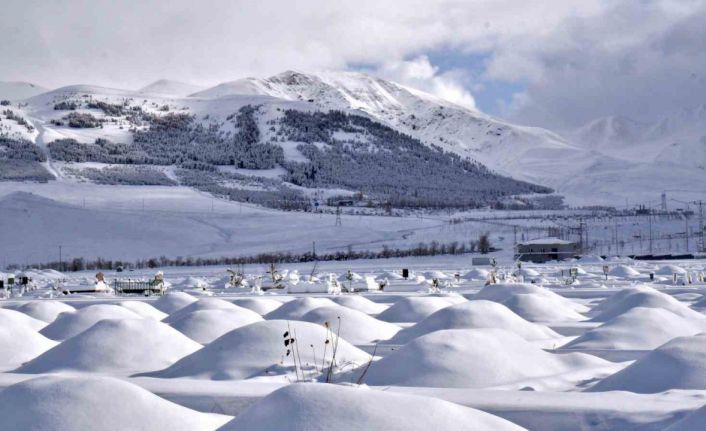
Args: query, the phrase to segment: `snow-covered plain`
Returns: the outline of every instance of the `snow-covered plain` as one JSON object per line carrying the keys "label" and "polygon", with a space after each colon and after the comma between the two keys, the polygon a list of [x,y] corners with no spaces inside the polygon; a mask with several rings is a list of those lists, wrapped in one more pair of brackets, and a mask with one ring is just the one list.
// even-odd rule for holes
{"label": "snow-covered plain", "polygon": [[[312,275],[312,264],[283,265],[278,269],[284,276],[284,289],[257,291],[265,265],[245,266],[249,287],[225,288],[226,267],[183,267],[165,270],[166,296],[116,296],[110,293],[61,294],[61,287],[89,286],[94,274],[33,271],[32,288],[5,294],[0,303],[0,411],[3,429],[119,429],[292,430],[456,429],[501,430],[578,430],[613,431],[702,430],[706,388],[706,318],[698,304],[706,295],[705,261],[642,262],[625,259],[606,262],[594,257],[566,263],[524,264],[521,271],[510,261],[501,261],[497,269],[501,283],[486,285],[485,272],[492,268],[471,266],[467,256],[319,263]],[[154,270],[136,270],[128,273],[106,272],[107,279],[152,277]],[[361,292],[331,293],[332,279]],[[386,290],[369,290],[369,279],[386,280]],[[580,268],[575,281],[565,275],[571,267]],[[401,268],[410,268],[410,279],[401,278]],[[303,282],[315,293],[299,293]],[[432,287],[431,278],[439,280],[439,288]],[[663,274],[650,281],[649,273]]]}

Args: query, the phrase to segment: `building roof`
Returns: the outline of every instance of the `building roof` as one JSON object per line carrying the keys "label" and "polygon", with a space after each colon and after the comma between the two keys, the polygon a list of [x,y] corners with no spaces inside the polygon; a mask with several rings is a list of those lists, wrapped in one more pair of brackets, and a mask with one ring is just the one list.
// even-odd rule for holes
{"label": "building roof", "polygon": [[519,245],[562,245],[575,244],[574,242],[568,241],[553,237],[549,237],[545,238],[542,238],[525,241],[518,244]]}

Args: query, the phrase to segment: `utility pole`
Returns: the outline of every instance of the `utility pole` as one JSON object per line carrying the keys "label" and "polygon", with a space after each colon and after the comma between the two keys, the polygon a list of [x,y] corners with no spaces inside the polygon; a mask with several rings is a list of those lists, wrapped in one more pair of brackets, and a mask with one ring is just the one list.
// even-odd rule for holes
{"label": "utility pole", "polygon": [[684,218],[685,222],[685,253],[688,253],[689,249],[689,235],[688,228],[689,230],[688,222],[688,218],[685,214]]}
{"label": "utility pole", "polygon": [[59,272],[63,272],[63,268],[62,251],[62,245],[59,245]]}
{"label": "utility pole", "polygon": [[652,221],[652,216],[651,211],[649,215],[648,213],[649,227],[649,253],[653,255],[653,240]]}
{"label": "utility pole", "polygon": [[312,255],[315,260],[316,258],[316,243],[317,242],[313,241],[312,248]]}
{"label": "utility pole", "polygon": [[336,217],[335,226],[342,226],[341,211],[340,205],[338,205],[336,211]]}
{"label": "utility pole", "polygon": [[699,208],[699,236],[700,240],[699,244],[699,248],[698,252],[703,252],[706,248],[706,244],[704,244],[704,233],[703,210],[703,203],[700,199],[698,202]]}

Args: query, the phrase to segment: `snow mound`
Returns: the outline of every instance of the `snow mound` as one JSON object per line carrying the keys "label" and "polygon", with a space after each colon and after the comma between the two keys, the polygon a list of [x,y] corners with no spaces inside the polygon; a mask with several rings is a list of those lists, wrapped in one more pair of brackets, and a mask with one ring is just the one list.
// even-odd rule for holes
{"label": "snow mound", "polygon": [[206,297],[207,298],[202,298],[172,313],[167,317],[163,319],[164,323],[170,324],[179,320],[190,313],[200,310],[215,310],[213,309],[241,311],[253,312],[238,306],[228,301],[222,299]]}
{"label": "snow mound", "polygon": [[155,301],[152,305],[159,310],[165,313],[170,314],[198,300],[197,298],[184,292],[169,292]]}
{"label": "snow mound", "polygon": [[388,340],[400,331],[400,327],[391,323],[382,321],[368,315],[360,311],[345,307],[339,306],[332,307],[321,307],[313,310],[304,315],[301,320],[323,325],[326,321],[337,334],[339,329],[339,317],[340,319],[340,337],[356,345],[373,343],[380,340]]}
{"label": "snow mound", "polygon": [[530,268],[522,268],[518,273],[524,277],[532,278],[537,277],[541,274],[540,273],[534,269]]}
{"label": "snow mound", "polygon": [[167,325],[153,319],[138,319],[103,320],[77,335],[64,341],[60,344],[17,369],[17,372],[34,374],[69,370],[81,372],[118,373],[124,375],[162,369],[172,364],[179,359],[201,348],[200,345]]}
{"label": "snow mound", "polygon": [[521,317],[532,322],[561,322],[586,320],[587,318],[566,305],[562,302],[552,300],[546,296],[537,294],[517,294],[501,303]]}
{"label": "snow mound", "polygon": [[197,412],[167,401],[138,386],[118,379],[106,377],[65,376],[47,376],[28,380],[11,386],[0,392],[0,417],[2,417],[2,428],[10,430],[49,430],[56,431],[95,430],[112,431],[131,430],[135,431],[165,429],[176,431],[214,430],[231,418],[230,417]]}
{"label": "snow mound", "polygon": [[[364,379],[366,384],[429,387],[458,387],[483,388],[514,383],[533,378],[554,376],[576,370],[606,365],[607,361],[588,355],[578,353],[564,354],[551,354],[531,344],[517,335],[506,330],[486,328],[482,329],[458,329],[439,331],[417,338],[381,359],[372,363]],[[364,366],[348,374],[351,380],[357,379]]]}
{"label": "snow mound", "polygon": [[268,320],[300,320],[305,314],[314,309],[321,307],[338,306],[334,302],[326,298],[302,297],[304,298],[298,298],[288,302],[264,316]]}
{"label": "snow mound", "polygon": [[632,309],[625,313],[620,315],[598,327],[587,332],[562,347],[568,349],[609,349],[632,350],[651,350],[676,337],[694,335],[706,329],[705,323],[686,319],[666,309],[638,307]]}
{"label": "snow mound", "polygon": [[130,319],[141,318],[137,314],[121,306],[109,304],[96,304],[79,309],[74,312],[68,312],[60,314],[55,321],[51,323],[39,332],[43,335],[54,340],[63,340],[71,337],[89,328],[98,322],[105,319]]}
{"label": "snow mound", "polygon": [[387,309],[377,316],[378,319],[389,322],[417,322],[429,316],[439,310],[453,305],[447,299],[440,297],[406,297],[400,299]]}
{"label": "snow mound", "polygon": [[169,325],[185,335],[201,344],[208,344],[222,335],[234,329],[263,320],[261,316],[253,311],[248,309],[237,310],[223,309],[206,309],[194,311],[182,316]]}
{"label": "snow mound", "polygon": [[581,313],[588,312],[589,308],[561,296],[550,290],[535,284],[523,283],[510,283],[506,284],[494,284],[486,286],[473,296],[474,300],[480,299],[503,303],[511,299],[516,295],[527,294],[537,295],[545,299],[547,302],[569,308],[574,311]]}
{"label": "snow mound", "polygon": [[706,334],[677,338],[663,345],[642,357],[626,368],[604,379],[589,390],[596,392],[619,390],[640,393],[658,393],[673,389],[706,389]]}
{"label": "snow mound", "polygon": [[119,303],[119,305],[143,317],[147,318],[151,318],[159,321],[167,317],[169,315],[163,312],[146,302],[133,300],[128,301],[124,301]]}
{"label": "snow mound", "polygon": [[21,327],[37,331],[47,326],[47,322],[32,317],[19,311],[0,308],[0,327],[18,328]]}
{"label": "snow mound", "polygon": [[630,278],[635,277],[640,275],[640,272],[629,266],[625,265],[617,265],[609,270],[608,275],[623,278]]}
{"label": "snow mound", "polygon": [[481,300],[474,300],[441,309],[418,323],[401,331],[388,342],[392,344],[404,344],[414,339],[436,331],[456,329],[490,328],[501,329],[511,332],[527,340],[544,340],[559,337],[557,333],[547,327],[527,321],[513,312],[505,306],[496,302]]}
{"label": "snow mound", "polygon": [[[327,332],[323,326],[306,322],[292,322],[281,320],[270,320],[254,323],[234,330],[213,341],[202,349],[180,360],[165,370],[147,374],[149,376],[163,378],[188,377],[216,380],[240,380],[263,375],[295,373],[291,355],[285,356],[284,332],[290,332],[295,336],[302,364],[322,364],[325,348],[327,362],[331,357],[331,346],[335,341],[326,346]],[[370,360],[368,355],[341,338],[338,345],[337,362],[341,364],[349,363],[361,364]]]}
{"label": "snow mound", "polygon": [[594,316],[592,320],[598,322],[605,322],[638,307],[655,308],[662,308],[687,319],[694,320],[706,320],[705,316],[693,310],[669,295],[652,289],[631,289],[623,295],[620,291],[614,295],[621,295],[614,299],[612,297],[607,299],[608,302],[606,306],[599,309],[600,313]]}
{"label": "snow mound", "polygon": [[249,309],[257,313],[262,316],[267,314],[273,311],[281,306],[282,302],[273,299],[261,298],[244,298],[240,299],[236,299],[233,303],[241,307]]}
{"label": "snow mound", "polygon": [[49,323],[53,322],[60,313],[65,312],[70,312],[75,311],[75,308],[62,302],[54,300],[35,300],[26,303],[19,307],[17,310],[34,318]]}
{"label": "snow mound", "polygon": [[354,431],[387,430],[423,431],[435,429],[449,431],[463,430],[484,431],[520,431],[524,429],[505,420],[481,411],[438,399],[359,388],[334,385],[310,383],[290,385],[274,392],[250,407],[222,428],[223,431],[318,431],[339,430]]}
{"label": "snow mound", "polygon": [[[209,287],[209,283],[202,278],[190,276],[185,278],[174,286],[181,289],[201,289]],[[224,283],[222,283],[216,287],[223,287]],[[230,279],[226,277],[227,281]]]}
{"label": "snow mound", "polygon": [[461,278],[469,281],[480,280],[487,280],[489,275],[489,271],[484,269],[475,268],[464,274]]}
{"label": "snow mound", "polygon": [[594,263],[600,263],[604,262],[604,260],[601,256],[593,255],[584,255],[579,258],[580,263],[589,263],[587,264]]}
{"label": "snow mound", "polygon": [[45,352],[56,345],[57,343],[45,337],[34,330],[23,325],[13,325],[8,322],[0,323],[0,367],[9,369],[13,369]]}
{"label": "snow mound", "polygon": [[386,305],[380,304],[358,295],[340,295],[332,298],[332,301],[339,305],[356,310],[360,311],[367,314],[376,315],[380,314],[388,308]]}
{"label": "snow mound", "polygon": [[703,406],[667,428],[663,431],[701,431],[706,429],[706,406]]}
{"label": "snow mound", "polygon": [[665,265],[661,267],[655,272],[656,275],[671,276],[674,274],[682,275],[688,273],[685,269],[675,265]]}

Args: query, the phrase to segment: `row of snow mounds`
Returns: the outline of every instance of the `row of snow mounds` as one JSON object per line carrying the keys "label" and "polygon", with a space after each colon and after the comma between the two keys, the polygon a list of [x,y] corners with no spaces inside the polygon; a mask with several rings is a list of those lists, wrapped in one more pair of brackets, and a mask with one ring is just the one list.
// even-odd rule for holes
{"label": "row of snow mounds", "polygon": [[313,310],[304,315],[300,320],[323,325],[323,324],[328,323],[333,331],[338,334],[341,338],[355,345],[368,344],[383,340],[388,340],[402,329],[397,325],[379,320],[360,311],[338,305],[331,307],[320,307]]}
{"label": "row of snow mounds", "polygon": [[0,392],[0,428],[8,430],[40,430],[63,431],[86,430],[120,431],[125,430],[142,431],[167,429],[173,431],[214,431],[233,418],[228,416],[200,413],[165,400],[136,385],[110,377],[67,376],[44,376],[14,384]]}
{"label": "row of snow mounds", "polygon": [[[437,331],[417,338],[379,360],[372,363],[364,377],[365,384],[379,386],[394,385],[399,386],[484,388],[524,381],[528,379],[551,376],[577,370],[605,366],[608,362],[596,357],[579,353],[561,354],[549,353],[533,345],[517,335],[506,330],[485,328],[481,329],[460,329]],[[340,377],[353,382],[358,380],[366,367],[361,367]]]}
{"label": "row of snow mounds", "polygon": [[585,333],[562,347],[564,349],[598,349],[635,350],[651,350],[676,337],[695,335],[706,330],[706,321],[702,319],[687,319],[666,309],[658,308],[636,307]]}
{"label": "row of snow mounds", "polygon": [[135,318],[118,320],[108,319],[99,321],[88,329],[64,341],[18,368],[15,372],[32,374],[65,371],[105,373],[128,375],[140,372],[160,370],[171,365],[178,360],[200,349],[202,346],[171,327],[154,319]]}
{"label": "row of snow mounds", "polygon": [[36,319],[49,323],[53,322],[61,312],[70,312],[75,311],[75,308],[60,301],[48,299],[49,300],[38,300],[40,299],[26,302],[17,308],[17,310]]}
{"label": "row of snow mounds", "polygon": [[387,305],[377,303],[357,294],[352,294],[348,295],[341,295],[331,298],[334,302],[342,306],[357,310],[370,315],[378,315],[387,309]]}
{"label": "row of snow mounds", "polygon": [[706,334],[701,334],[696,336],[675,338],[644,356],[622,370],[604,379],[588,390],[598,392],[618,390],[639,393],[658,393],[673,389],[691,389],[706,390]]}
{"label": "row of snow mounds", "polygon": [[545,326],[527,321],[522,318],[503,305],[492,301],[480,300],[472,300],[443,308],[424,319],[418,323],[399,332],[396,336],[389,340],[389,344],[404,344],[414,339],[437,331],[455,329],[493,328],[507,330],[527,340],[543,340],[560,337],[557,333]]}
{"label": "row of snow mounds", "polygon": [[274,299],[262,298],[241,298],[233,301],[233,303],[241,307],[249,309],[263,316],[273,311],[281,306],[282,302]]}
{"label": "row of snow mounds", "polygon": [[95,304],[70,312],[66,312],[59,314],[55,320],[40,331],[41,334],[53,340],[65,340],[84,331],[100,321],[106,319],[131,319],[142,318],[142,316],[119,305],[107,304]]}
{"label": "row of snow mounds", "polygon": [[[276,320],[267,320],[238,328],[225,334],[194,353],[181,359],[169,367],[161,371],[144,374],[146,376],[164,378],[186,377],[217,380],[236,380],[265,375],[294,374],[293,354],[286,355],[287,348],[284,344],[284,334],[288,332],[296,339],[297,357],[305,367],[310,366],[312,373],[315,364],[320,367],[323,361],[331,361],[331,353],[336,337],[328,332],[324,326],[307,322]],[[353,366],[369,362],[370,356],[341,338],[339,340],[336,361],[339,365]]]}
{"label": "row of snow mounds", "polygon": [[598,313],[593,316],[592,321],[599,322],[605,322],[625,313],[634,308],[640,307],[653,308],[662,308],[687,319],[694,320],[704,320],[706,317],[669,295],[647,286],[636,286],[618,292],[605,300],[594,308],[593,312]]}
{"label": "row of snow mounds", "polygon": [[484,431],[520,431],[524,429],[506,420],[481,411],[438,399],[373,390],[365,387],[353,387],[316,383],[301,383],[287,386],[272,393],[250,407],[223,427],[221,431],[326,431],[335,430],[356,431],[389,430],[421,431],[432,430],[459,431],[463,430]]}
{"label": "row of snow mounds", "polygon": [[391,306],[376,317],[381,320],[394,323],[411,322],[417,322],[442,309],[458,303],[466,302],[466,299],[457,295],[451,295],[447,296],[404,297],[398,300]]}
{"label": "row of snow mounds", "polygon": [[589,307],[574,302],[538,285],[522,283],[510,283],[508,284],[493,284],[485,287],[473,296],[473,300],[488,300],[501,303],[523,318],[533,322],[557,322],[587,320],[581,313],[589,312]]}
{"label": "row of snow mounds", "polygon": [[285,303],[278,308],[265,315],[264,318],[268,320],[300,320],[304,315],[313,310],[320,307],[325,307],[336,306],[336,303],[327,298],[305,297],[294,299]]}

